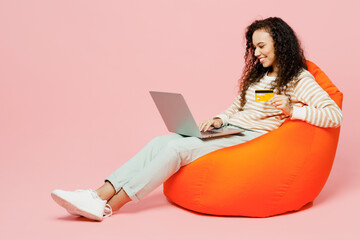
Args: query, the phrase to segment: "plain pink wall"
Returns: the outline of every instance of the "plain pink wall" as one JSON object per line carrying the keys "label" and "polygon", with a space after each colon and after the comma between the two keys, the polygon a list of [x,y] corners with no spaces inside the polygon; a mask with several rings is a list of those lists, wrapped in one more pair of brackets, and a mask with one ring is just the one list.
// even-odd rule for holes
{"label": "plain pink wall", "polygon": [[[353,120],[358,113],[354,96],[359,85],[357,69],[360,52],[356,44],[359,38],[358,23],[358,1],[301,1],[296,7],[292,1],[157,1],[0,1],[0,109],[2,114],[0,127],[1,135],[1,164],[8,162],[16,145],[13,141],[33,144],[35,149],[41,141],[51,144],[64,141],[64,149],[58,153],[63,154],[73,147],[72,141],[79,139],[80,148],[72,149],[69,157],[74,153],[96,159],[100,153],[116,160],[124,154],[119,148],[127,145],[126,149],[135,151],[151,137],[166,131],[147,90],[175,91],[183,93],[198,122],[220,112],[230,105],[235,95],[237,80],[241,73],[243,62],[244,42],[243,37],[245,27],[255,19],[276,16],[281,17],[293,27],[301,40],[307,57],[319,65],[344,93],[344,121],[337,158],[345,162],[343,167],[358,163],[353,156],[358,154],[353,144],[358,128]],[[137,128],[127,128],[131,124]]]}
{"label": "plain pink wall", "polygon": [[[343,114],[344,118],[339,144],[331,179],[337,182],[332,185],[340,188],[353,185],[359,166],[359,152],[357,148],[359,129],[354,120],[359,116],[357,92],[359,88],[359,44],[360,34],[358,30],[360,5],[357,0],[329,1],[306,0],[297,2],[284,0],[230,1],[202,0],[168,1],[164,0],[140,1],[92,1],[84,0],[50,1],[44,0],[22,1],[0,1],[0,181],[2,185],[11,176],[18,174],[39,184],[45,184],[49,187],[89,183],[95,186],[99,181],[132,155],[154,136],[168,133],[147,91],[152,90],[182,92],[198,122],[221,112],[231,104],[235,96],[238,79],[242,73],[245,27],[255,19],[278,16],[284,19],[298,34],[307,57],[321,67],[344,94]],[[79,183],[74,183],[74,178],[78,173],[72,169],[72,165],[85,166],[88,175],[94,178],[78,177]],[[4,184],[3,189],[16,194],[16,190]],[[52,177],[52,182],[41,182],[44,177]],[[61,170],[66,170],[66,178]],[[20,184],[20,180],[15,180],[15,184]]]}

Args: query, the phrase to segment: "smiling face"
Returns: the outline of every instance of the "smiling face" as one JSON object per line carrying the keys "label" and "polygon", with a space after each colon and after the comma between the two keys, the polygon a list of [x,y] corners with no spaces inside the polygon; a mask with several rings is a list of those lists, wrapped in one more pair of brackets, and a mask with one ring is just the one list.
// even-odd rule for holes
{"label": "smiling face", "polygon": [[269,33],[266,30],[260,29],[258,30],[257,30],[253,33],[252,40],[254,48],[254,55],[259,61],[263,66],[265,68],[272,66],[275,74],[277,73],[276,61],[274,45],[273,39]]}

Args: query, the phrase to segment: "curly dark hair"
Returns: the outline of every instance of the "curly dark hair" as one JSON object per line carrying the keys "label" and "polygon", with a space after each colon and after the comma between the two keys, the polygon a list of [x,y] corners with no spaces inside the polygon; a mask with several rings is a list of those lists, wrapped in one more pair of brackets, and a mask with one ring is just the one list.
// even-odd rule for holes
{"label": "curly dark hair", "polygon": [[280,18],[276,17],[272,17],[262,20],[257,20],[247,27],[245,36],[246,38],[246,51],[244,56],[245,64],[242,76],[239,80],[239,91],[241,99],[241,107],[245,106],[246,100],[245,96],[248,88],[253,84],[259,81],[268,71],[273,72],[272,66],[264,68],[254,55],[254,47],[252,41],[253,33],[257,30],[264,30],[268,32],[272,38],[274,43],[274,47],[275,57],[278,69],[277,77],[273,85],[273,89],[276,89],[278,94],[283,93],[285,94],[289,83],[299,75],[302,69],[307,69],[305,57],[299,41],[295,33],[291,27]]}

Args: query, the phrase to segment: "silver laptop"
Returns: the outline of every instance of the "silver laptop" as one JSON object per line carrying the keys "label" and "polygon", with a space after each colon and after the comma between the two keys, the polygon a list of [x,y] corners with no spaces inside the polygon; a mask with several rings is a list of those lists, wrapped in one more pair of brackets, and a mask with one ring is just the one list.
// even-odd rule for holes
{"label": "silver laptop", "polygon": [[225,127],[216,129],[212,129],[205,132],[201,132],[198,127],[182,95],[178,93],[159,92],[149,91],[169,131],[172,132],[187,136],[191,136],[201,138],[208,138],[221,136],[240,133],[245,131],[244,130],[232,129]]}

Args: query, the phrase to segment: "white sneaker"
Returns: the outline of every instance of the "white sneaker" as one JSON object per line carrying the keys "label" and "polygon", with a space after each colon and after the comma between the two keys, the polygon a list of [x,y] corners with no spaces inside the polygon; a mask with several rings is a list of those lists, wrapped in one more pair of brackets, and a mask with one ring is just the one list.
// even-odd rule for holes
{"label": "white sneaker", "polygon": [[83,216],[89,219],[100,221],[107,217],[112,216],[112,211],[111,207],[106,200],[102,200],[94,190],[88,189],[90,190],[80,190],[72,191],[54,190],[51,194],[52,198],[54,199],[56,203],[65,208],[70,214]]}

